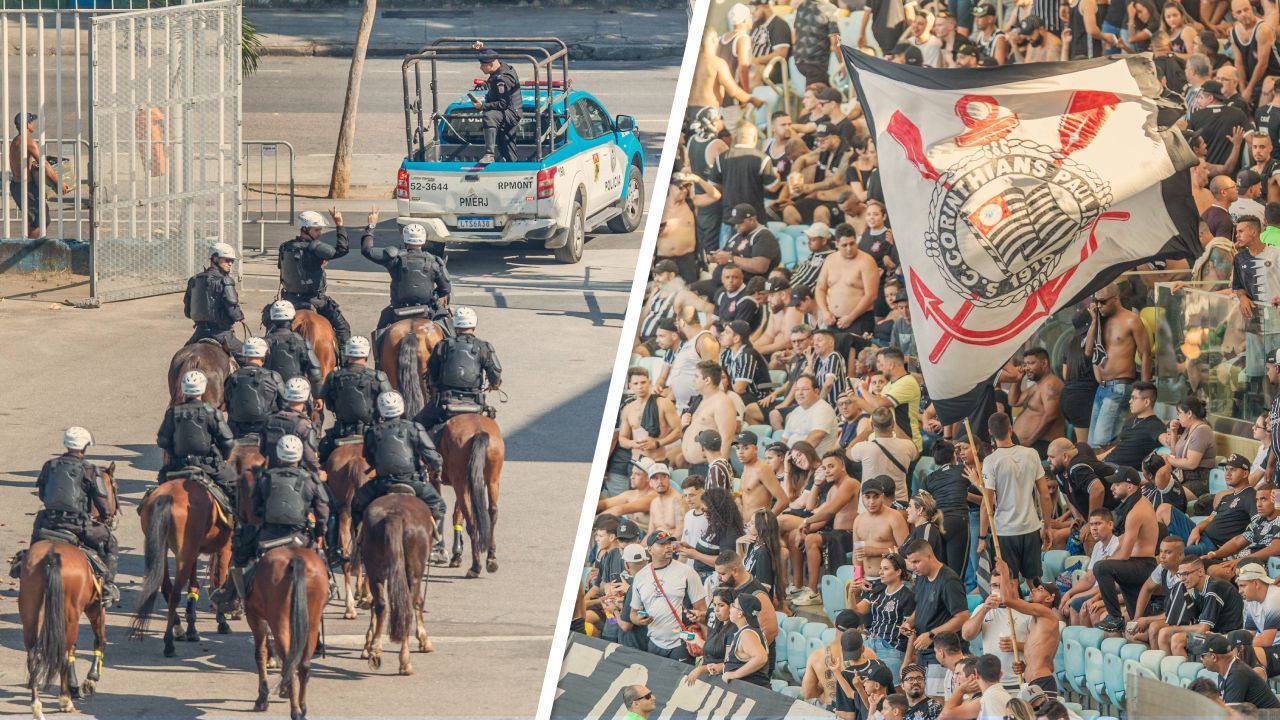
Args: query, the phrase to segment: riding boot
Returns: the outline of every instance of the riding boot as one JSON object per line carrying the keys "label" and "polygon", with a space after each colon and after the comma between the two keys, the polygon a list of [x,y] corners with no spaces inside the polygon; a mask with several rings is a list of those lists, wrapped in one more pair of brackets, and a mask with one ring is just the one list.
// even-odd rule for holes
{"label": "riding boot", "polygon": [[484,165],[495,162],[497,138],[497,128],[484,128],[483,132],[484,136],[485,149],[485,153],[479,162]]}
{"label": "riding boot", "polygon": [[228,570],[228,576],[221,587],[215,589],[211,596],[211,601],[215,607],[224,607],[233,601],[238,597],[242,597],[240,590],[240,584],[242,570],[239,567],[233,566]]}
{"label": "riding boot", "polygon": [[27,551],[25,548],[18,551],[13,558],[9,574],[11,578],[19,578],[21,574],[21,570]]}
{"label": "riding boot", "polygon": [[120,594],[115,582],[118,569],[118,554],[108,550],[101,555],[106,568],[103,579],[103,584],[102,591],[104,604],[113,605],[120,599]]}

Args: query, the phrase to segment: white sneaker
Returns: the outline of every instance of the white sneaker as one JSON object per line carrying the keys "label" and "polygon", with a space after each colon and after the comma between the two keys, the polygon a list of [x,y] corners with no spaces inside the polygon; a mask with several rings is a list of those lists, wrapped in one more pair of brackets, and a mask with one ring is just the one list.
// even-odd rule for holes
{"label": "white sneaker", "polygon": [[792,603],[799,606],[816,605],[822,603],[822,599],[820,594],[805,586],[799,593],[789,599]]}
{"label": "white sneaker", "polygon": [[798,593],[804,588],[789,584],[786,589],[785,595],[789,598],[798,594]]}

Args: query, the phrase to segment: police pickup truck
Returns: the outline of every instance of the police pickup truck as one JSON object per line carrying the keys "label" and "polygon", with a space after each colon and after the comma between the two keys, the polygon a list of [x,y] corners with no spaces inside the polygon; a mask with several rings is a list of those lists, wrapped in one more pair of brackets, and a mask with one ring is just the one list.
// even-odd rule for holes
{"label": "police pickup truck", "polygon": [[[484,39],[484,45],[521,72],[523,116],[515,132],[515,162],[478,163],[484,152],[481,114],[466,95],[439,110],[436,72],[439,59],[475,60],[474,39],[443,39],[406,58],[402,66],[405,92],[408,154],[398,172],[396,192],[399,225],[418,224],[425,226],[431,252],[443,254],[446,243],[511,243],[526,240],[531,247],[550,249],[560,263],[577,263],[582,257],[586,232],[604,224],[613,232],[626,233],[638,229],[644,209],[643,154],[634,118],[624,115],[612,117],[592,94],[570,87],[566,46],[560,40],[541,38]],[[430,72],[430,111],[424,108],[422,74]],[[483,98],[484,78],[477,79],[472,94]]]}

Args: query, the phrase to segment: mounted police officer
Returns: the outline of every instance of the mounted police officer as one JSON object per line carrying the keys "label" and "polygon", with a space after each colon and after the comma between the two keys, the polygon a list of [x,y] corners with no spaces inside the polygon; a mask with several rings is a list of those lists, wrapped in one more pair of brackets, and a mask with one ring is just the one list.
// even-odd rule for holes
{"label": "mounted police officer", "polygon": [[[325,266],[328,261],[342,258],[349,253],[348,237],[342,225],[342,214],[335,209],[329,209],[336,228],[336,246],[321,242],[319,238],[327,226],[324,217],[317,211],[303,211],[298,217],[300,235],[280,245],[277,263],[280,270],[281,288],[280,298],[288,301],[296,307],[307,305],[329,321],[333,329],[338,347],[342,347],[351,336],[351,328],[338,305],[326,292]],[[264,317],[269,313],[269,307],[264,309]]]}
{"label": "mounted police officer", "polygon": [[271,304],[269,311],[269,330],[264,338],[268,346],[268,352],[264,366],[275,371],[285,379],[302,376],[311,382],[313,389],[318,389],[322,380],[320,363],[310,343],[302,336],[290,328],[296,313],[293,304],[287,300],[277,300]]}
{"label": "mounted police officer", "polygon": [[488,75],[484,101],[473,99],[473,105],[482,111],[482,124],[486,152],[479,162],[492,163],[497,159],[510,162],[517,161],[514,151],[516,133],[522,114],[522,102],[520,81],[514,68],[501,60],[495,51],[484,48],[483,43],[477,41],[472,47],[479,51],[477,56],[481,70]]}
{"label": "mounted police officer", "polygon": [[433,391],[432,401],[426,406],[417,418],[433,439],[438,439],[440,431],[451,416],[459,414],[459,406],[474,405],[477,410],[492,412],[485,404],[484,390],[497,390],[501,384],[501,367],[492,345],[476,336],[477,315],[470,307],[457,307],[453,319],[456,335],[444,339],[435,346],[428,362],[429,385]]}
{"label": "mounted police officer", "polygon": [[193,334],[186,344],[190,344],[206,338],[216,339],[232,354],[237,356],[242,346],[233,331],[234,323],[244,320],[234,279],[230,274],[236,260],[235,250],[228,243],[215,243],[210,250],[210,266],[188,280],[184,298],[184,315],[196,324]]}
{"label": "mounted police officer", "polygon": [[[376,328],[377,332],[397,321],[396,309],[417,306],[426,306],[431,319],[448,319],[447,301],[452,288],[446,268],[439,258],[423,250],[427,240],[425,227],[418,224],[408,224],[402,228],[403,248],[381,248],[375,251],[371,232],[362,237],[361,254],[369,260],[386,268],[391,276],[391,304],[382,311]],[[377,212],[371,212],[370,225],[377,224]]]}
{"label": "mounted police officer", "polygon": [[157,446],[167,454],[168,461],[159,471],[158,482],[166,482],[169,473],[193,466],[201,468],[225,494],[231,508],[235,507],[236,478],[233,466],[224,463],[233,446],[233,436],[224,413],[203,400],[208,378],[199,370],[191,370],[181,378],[181,391],[186,400],[167,409],[157,436]]}
{"label": "mounted police officer", "polygon": [[263,366],[268,350],[267,341],[257,337],[250,337],[243,344],[239,368],[227,378],[224,384],[224,394],[228,417],[228,424],[235,438],[241,438],[250,434],[263,435],[268,417],[275,411],[283,407],[282,389],[285,382],[278,373]]}
{"label": "mounted police officer", "polygon": [[[41,530],[73,534],[83,546],[95,551],[105,566],[102,593],[104,602],[111,604],[120,596],[113,582],[117,571],[118,545],[109,525],[95,521],[91,515],[91,508],[96,508],[101,517],[109,521],[114,514],[104,476],[98,468],[84,459],[84,452],[93,441],[90,432],[80,427],[71,427],[65,431],[63,441],[66,452],[44,464],[36,482],[37,493],[44,507],[37,513],[31,538],[32,544],[41,539]],[[20,568],[25,554],[25,549],[15,557],[11,575]]]}
{"label": "mounted police officer", "polygon": [[262,452],[268,458],[269,466],[274,467],[280,464],[281,460],[275,455],[280,439],[288,434],[301,438],[304,442],[302,465],[307,471],[319,473],[320,467],[315,451],[317,439],[314,427],[309,417],[305,412],[306,406],[310,399],[310,386],[307,380],[301,377],[294,377],[285,381],[282,394],[285,404],[284,408],[270,415],[265,424],[262,440]]}
{"label": "mounted police officer", "polygon": [[344,346],[345,366],[333,371],[326,379],[319,396],[335,416],[334,424],[321,441],[319,449],[319,461],[323,466],[339,439],[355,435],[363,436],[364,429],[373,422],[378,397],[383,393],[393,391],[386,374],[369,366],[367,360],[370,353],[370,343],[365,337],[352,337]]}
{"label": "mounted police officer", "polygon": [[[298,436],[286,435],[279,439],[271,454],[280,460],[278,465],[261,473],[257,478],[251,497],[254,515],[262,519],[261,525],[245,525],[234,535],[231,580],[242,597],[247,597],[256,564],[262,553],[261,545],[274,547],[286,545],[313,546],[318,534],[314,529],[326,527],[330,514],[328,497],[317,474],[299,466],[306,445]],[[229,598],[224,588],[214,595],[214,603],[221,603]],[[274,543],[273,541],[291,537],[296,538],[294,543]],[[309,515],[314,516],[314,524],[310,521]]]}
{"label": "mounted police officer", "polygon": [[352,503],[353,520],[358,524],[366,507],[375,500],[385,494],[392,484],[401,483],[412,487],[416,496],[426,504],[437,520],[444,517],[446,510],[444,501],[422,474],[424,464],[433,473],[439,473],[442,467],[442,459],[425,430],[419,423],[403,417],[404,410],[403,399],[399,393],[394,391],[381,394],[377,400],[378,412],[382,419],[364,430],[364,456],[375,472],[375,477],[357,490]]}

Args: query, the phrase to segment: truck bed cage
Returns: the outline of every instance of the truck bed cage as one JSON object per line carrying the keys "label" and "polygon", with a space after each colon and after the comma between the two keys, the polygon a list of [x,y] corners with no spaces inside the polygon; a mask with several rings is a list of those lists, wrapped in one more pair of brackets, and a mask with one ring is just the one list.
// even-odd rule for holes
{"label": "truck bed cage", "polygon": [[[522,77],[521,93],[531,88],[534,96],[533,118],[537,140],[533,158],[539,161],[556,149],[558,137],[564,143],[554,110],[555,93],[567,96],[570,89],[568,74],[568,48],[559,38],[535,37],[475,38],[447,37],[437,39],[430,45],[405,57],[402,63],[402,75],[406,129],[407,157],[411,160],[426,161],[437,151],[441,143],[439,125],[448,124],[439,103],[438,62],[452,60],[476,60],[477,51],[471,46],[478,41],[484,43],[484,49],[496,52],[499,58],[510,63],[528,63],[532,70],[532,83]],[[428,64],[431,75],[427,85],[432,98],[429,118],[424,118],[422,66]],[[410,75],[414,78],[411,88]]]}

